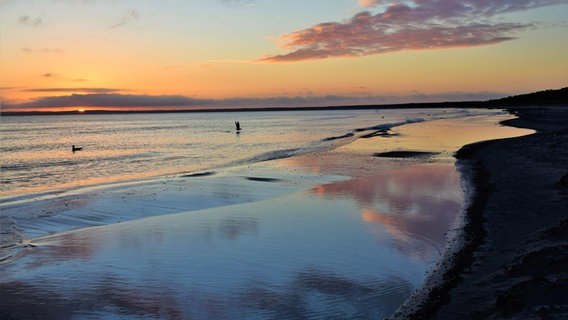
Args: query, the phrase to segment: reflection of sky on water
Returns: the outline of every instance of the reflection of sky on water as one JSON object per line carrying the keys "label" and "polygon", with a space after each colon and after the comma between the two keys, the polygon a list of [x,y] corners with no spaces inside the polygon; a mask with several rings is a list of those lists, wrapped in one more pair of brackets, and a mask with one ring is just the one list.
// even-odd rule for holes
{"label": "reflection of sky on water", "polygon": [[385,237],[382,231],[387,231],[392,238],[390,241],[393,246],[410,256],[418,256],[424,260],[433,259],[442,248],[444,244],[444,234],[454,220],[462,204],[463,197],[459,183],[459,177],[452,164],[424,164],[409,166],[363,178],[323,185],[312,191],[316,194],[326,197],[350,197],[356,201],[361,213],[361,219],[369,224],[373,233],[383,241]]}
{"label": "reflection of sky on water", "polygon": [[321,185],[311,191],[242,205],[234,205],[151,218],[80,230],[37,239],[38,247],[28,249],[29,253],[14,264],[5,266],[0,283],[10,298],[0,312],[22,312],[29,317],[29,301],[37,301],[42,306],[32,310],[58,318],[92,318],[126,316],[155,318],[244,319],[250,318],[273,319],[322,317],[359,318],[384,318],[395,310],[421,282],[435,254],[443,244],[443,234],[460,205],[456,174],[452,165],[431,164],[427,165],[403,165],[366,177]]}
{"label": "reflection of sky on water", "polygon": [[393,312],[419,283],[428,267],[427,262],[419,262],[380,244],[362,221],[354,202],[346,198],[324,199],[303,193],[251,204],[230,206],[115,224],[110,226],[85,229],[37,239],[38,247],[28,249],[29,253],[16,263],[3,266],[3,275],[0,279],[3,290],[10,298],[0,308],[0,312],[27,312],[26,301],[36,301],[43,304],[35,310],[59,319],[73,316],[94,318],[114,315],[147,316],[151,318],[169,318],[226,319],[258,317],[262,319],[303,318],[315,317],[382,318]]}

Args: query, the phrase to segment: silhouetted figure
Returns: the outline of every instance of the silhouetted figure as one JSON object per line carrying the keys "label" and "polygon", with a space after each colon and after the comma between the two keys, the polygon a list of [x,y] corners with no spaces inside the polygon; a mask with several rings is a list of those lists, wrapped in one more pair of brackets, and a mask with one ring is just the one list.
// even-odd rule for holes
{"label": "silhouetted figure", "polygon": [[72,152],[80,151],[84,148],[80,147],[75,147],[75,145],[72,145]]}
{"label": "silhouetted figure", "polygon": [[241,127],[239,121],[237,121],[235,122],[236,128],[236,130],[239,131],[241,130]]}

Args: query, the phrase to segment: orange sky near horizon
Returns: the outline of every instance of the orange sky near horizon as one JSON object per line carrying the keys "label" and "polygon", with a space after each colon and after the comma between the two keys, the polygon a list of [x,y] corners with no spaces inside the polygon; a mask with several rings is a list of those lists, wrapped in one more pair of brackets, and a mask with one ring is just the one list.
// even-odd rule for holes
{"label": "orange sky near horizon", "polygon": [[[304,106],[481,100],[548,89],[557,89],[568,85],[568,3],[558,0],[536,5],[532,1],[521,0],[507,6],[496,0],[478,4],[474,1],[457,2],[468,4],[451,11],[441,7],[433,15],[423,7],[435,1],[371,1],[337,0],[320,3],[237,0],[153,2],[93,0],[29,1],[5,0],[0,3],[0,97],[3,111],[102,109],[164,109],[226,107]],[[445,0],[438,3],[456,4],[455,0]]]}

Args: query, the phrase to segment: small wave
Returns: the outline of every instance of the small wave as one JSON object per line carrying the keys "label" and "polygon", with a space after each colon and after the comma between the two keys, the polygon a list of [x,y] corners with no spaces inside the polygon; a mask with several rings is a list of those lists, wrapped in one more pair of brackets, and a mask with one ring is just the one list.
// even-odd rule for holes
{"label": "small wave", "polygon": [[1,166],[1,170],[6,171],[12,171],[33,170],[39,168],[45,168],[61,166],[62,167],[67,167],[79,164],[81,162],[79,161],[63,160],[65,161],[53,161],[37,163],[25,163],[21,164],[5,165]]}
{"label": "small wave", "polygon": [[412,118],[404,121],[398,122],[393,123],[381,124],[375,126],[363,128],[356,129],[355,131],[358,132],[367,131],[371,131],[375,130],[378,131],[382,131],[389,130],[395,127],[404,125],[409,124],[423,122],[426,120],[422,118]]}
{"label": "small wave", "polygon": [[23,164],[16,164],[12,165],[4,165],[0,166],[0,171],[15,171],[27,169],[27,165]]}
{"label": "small wave", "polygon": [[216,173],[212,171],[206,171],[208,172],[203,172],[191,173],[183,175],[180,177],[186,178],[199,177],[203,177],[215,175]]}
{"label": "small wave", "polygon": [[363,138],[367,138],[375,136],[386,135],[387,131],[395,127],[413,123],[416,123],[426,121],[422,118],[414,118],[412,119],[408,119],[404,121],[392,123],[380,124],[374,126],[362,128],[358,128],[350,132],[343,135],[324,138],[320,141],[330,141],[349,138],[355,136],[355,133],[360,132],[369,131],[373,131],[373,132],[359,137]]}
{"label": "small wave", "polygon": [[276,150],[257,155],[251,158],[247,161],[244,162],[260,162],[273,160],[282,159],[309,152],[310,151],[302,152],[301,153],[302,148],[294,148],[290,149]]}

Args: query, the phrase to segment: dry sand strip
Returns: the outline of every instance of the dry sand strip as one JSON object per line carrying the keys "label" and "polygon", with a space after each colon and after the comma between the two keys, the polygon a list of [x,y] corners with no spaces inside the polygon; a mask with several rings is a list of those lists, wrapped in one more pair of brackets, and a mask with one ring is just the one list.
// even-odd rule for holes
{"label": "dry sand strip", "polygon": [[527,107],[510,110],[518,114],[519,118],[507,122],[507,125],[535,129],[537,133],[523,137],[482,142],[463,147],[456,155],[463,171],[472,173],[465,177],[473,187],[473,195],[465,212],[463,233],[458,239],[463,243],[457,252],[449,252],[429,277],[424,288],[419,291],[392,316],[397,319],[568,319],[568,106],[550,107]]}

